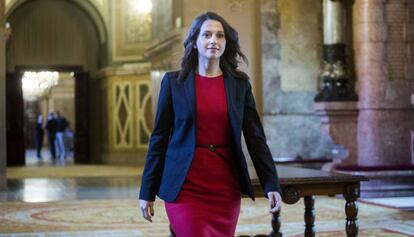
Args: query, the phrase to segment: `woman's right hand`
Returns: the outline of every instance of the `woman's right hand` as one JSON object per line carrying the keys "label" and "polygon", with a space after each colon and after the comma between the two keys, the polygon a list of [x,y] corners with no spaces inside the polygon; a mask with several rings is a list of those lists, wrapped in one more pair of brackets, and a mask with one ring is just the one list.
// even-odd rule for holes
{"label": "woman's right hand", "polygon": [[154,201],[152,201],[140,200],[140,207],[143,217],[149,221],[149,222],[153,222],[152,221],[151,217],[154,216]]}

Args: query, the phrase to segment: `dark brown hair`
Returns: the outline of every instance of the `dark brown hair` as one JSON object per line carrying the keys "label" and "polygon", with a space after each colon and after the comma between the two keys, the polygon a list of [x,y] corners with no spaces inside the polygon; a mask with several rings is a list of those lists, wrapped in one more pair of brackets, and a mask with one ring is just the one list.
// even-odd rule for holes
{"label": "dark brown hair", "polygon": [[224,31],[226,42],[226,46],[223,54],[220,58],[220,67],[224,74],[229,74],[233,76],[239,77],[246,78],[246,74],[238,70],[238,64],[242,61],[238,60],[241,59],[247,64],[247,59],[245,55],[241,52],[239,42],[238,32],[231,26],[226,22],[224,18],[217,14],[213,12],[206,12],[196,17],[192,23],[188,31],[186,39],[184,41],[184,47],[185,49],[183,57],[181,61],[181,70],[177,79],[180,81],[184,81],[187,77],[188,73],[196,68],[198,64],[198,51],[195,47],[197,39],[199,35],[202,24],[207,20],[214,20],[218,21],[222,24]]}

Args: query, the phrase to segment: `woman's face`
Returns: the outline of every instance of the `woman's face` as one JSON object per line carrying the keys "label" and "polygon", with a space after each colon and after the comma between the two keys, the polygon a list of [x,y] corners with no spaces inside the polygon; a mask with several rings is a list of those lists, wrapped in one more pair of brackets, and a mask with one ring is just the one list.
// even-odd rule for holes
{"label": "woman's face", "polygon": [[210,60],[219,59],[224,52],[226,45],[226,40],[224,30],[222,25],[219,21],[213,20],[206,20],[202,25],[196,43],[197,51],[198,49],[199,59],[205,59]]}

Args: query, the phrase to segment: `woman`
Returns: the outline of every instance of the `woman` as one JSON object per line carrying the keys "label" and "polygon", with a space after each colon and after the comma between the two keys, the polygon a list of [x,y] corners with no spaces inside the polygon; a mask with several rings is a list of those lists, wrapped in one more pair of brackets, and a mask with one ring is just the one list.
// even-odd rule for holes
{"label": "woman", "polygon": [[277,175],[256,108],[247,75],[238,70],[238,57],[247,61],[239,46],[237,32],[220,16],[210,11],[199,16],[193,21],[184,44],[185,50],[180,71],[166,73],[162,81],[156,116],[143,175],[140,193],[140,207],[144,218],[150,221],[154,213],[153,207],[156,194],[165,201],[166,211],[173,230],[178,237],[209,237],[234,236],[235,230],[240,209],[241,193],[254,197],[241,145],[241,131],[243,131],[247,146],[266,197],[269,199],[270,212],[276,212],[281,206],[280,188]]}

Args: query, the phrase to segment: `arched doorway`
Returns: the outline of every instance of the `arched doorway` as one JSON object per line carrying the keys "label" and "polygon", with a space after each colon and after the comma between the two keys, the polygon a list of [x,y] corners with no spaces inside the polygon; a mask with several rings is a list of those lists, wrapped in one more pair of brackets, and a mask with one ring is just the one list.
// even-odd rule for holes
{"label": "arched doorway", "polygon": [[7,161],[8,165],[24,165],[24,151],[23,112],[21,86],[22,73],[26,70],[38,71],[43,70],[54,70],[64,72],[75,72],[75,100],[76,120],[75,163],[90,163],[89,145],[91,137],[89,126],[89,121],[99,118],[99,114],[94,113],[89,109],[93,106],[92,102],[97,95],[94,89],[89,87],[91,79],[95,77],[97,71],[107,60],[101,56],[107,54],[101,51],[106,44],[101,41],[106,39],[97,25],[103,26],[102,22],[96,23],[93,18],[87,13],[91,9],[85,10],[84,6],[85,0],[81,5],[78,1],[56,0],[34,0],[30,1],[16,1],[15,5],[7,15],[7,21],[11,24],[12,34],[7,44],[6,56],[7,74],[7,137],[8,148]]}

